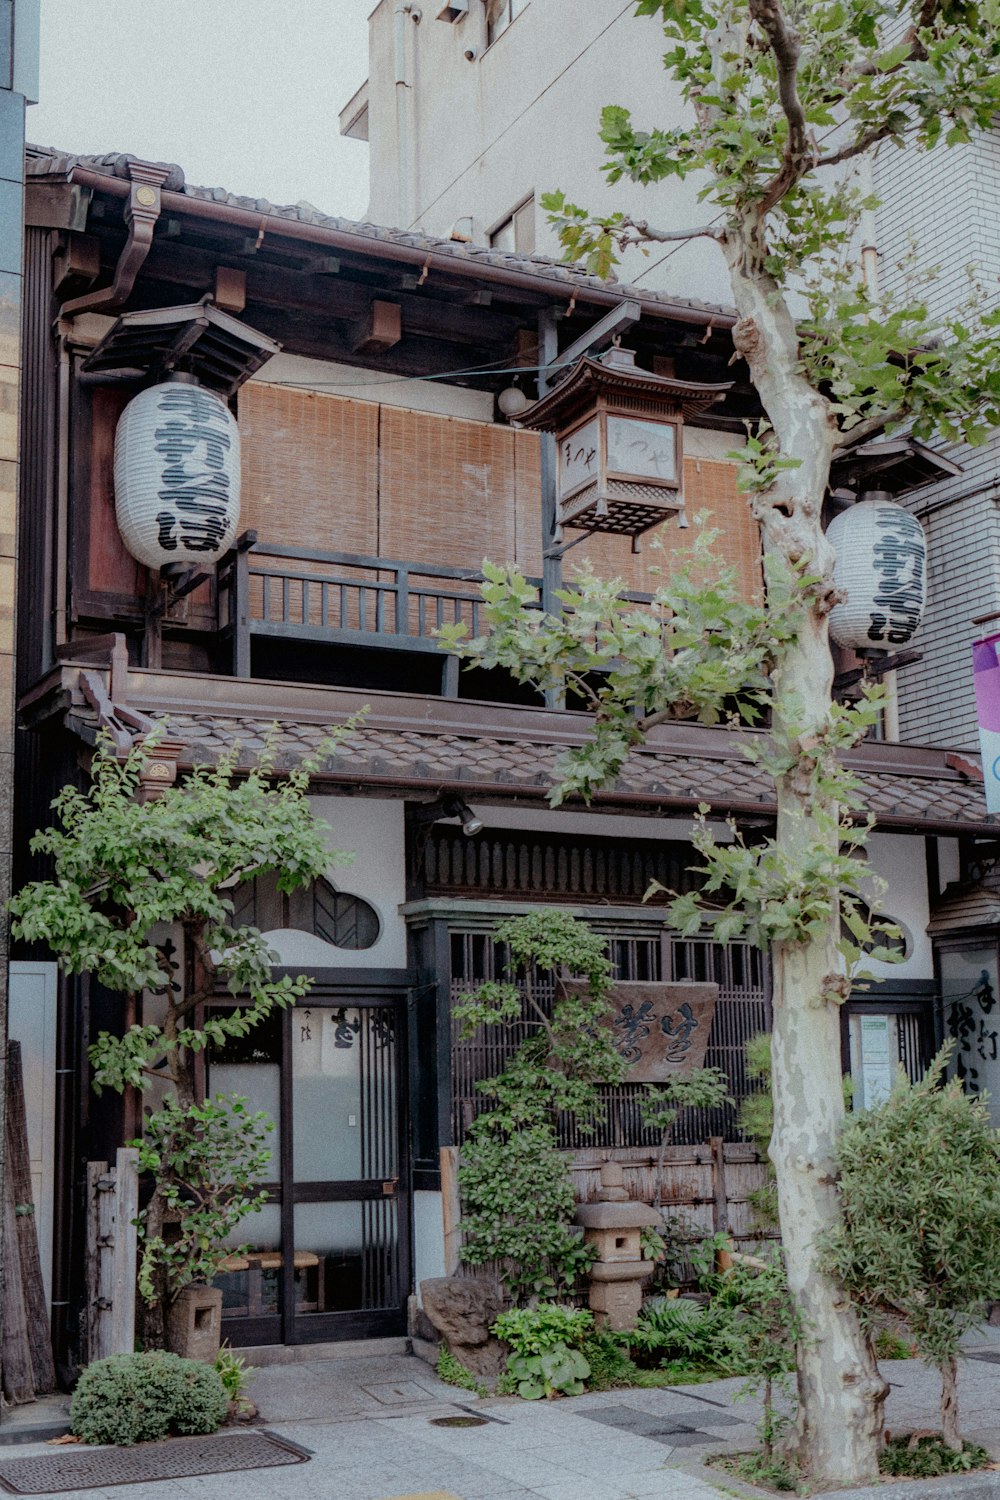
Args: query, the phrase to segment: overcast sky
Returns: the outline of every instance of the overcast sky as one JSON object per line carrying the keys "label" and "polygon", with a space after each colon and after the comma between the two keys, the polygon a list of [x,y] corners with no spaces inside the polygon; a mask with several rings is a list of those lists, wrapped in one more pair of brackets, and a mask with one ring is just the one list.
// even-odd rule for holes
{"label": "overcast sky", "polygon": [[28,110],[28,140],[77,154],[128,152],[143,158],[180,163],[189,182],[267,198],[278,205],[307,200],[325,212],[360,219],[367,208],[367,145],[338,136],[337,112],[367,76],[367,16],[376,0],[89,0],[42,0],[40,103]]}

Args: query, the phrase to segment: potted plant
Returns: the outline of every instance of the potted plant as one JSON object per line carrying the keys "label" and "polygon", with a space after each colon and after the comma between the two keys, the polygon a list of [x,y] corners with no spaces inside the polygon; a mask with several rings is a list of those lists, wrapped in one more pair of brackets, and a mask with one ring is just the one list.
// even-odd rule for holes
{"label": "potted plant", "polygon": [[144,1137],[133,1143],[138,1147],[140,1168],[150,1173],[157,1184],[157,1199],[140,1213],[138,1224],[141,1253],[138,1275],[139,1292],[151,1307],[165,1295],[164,1326],[166,1348],[184,1357],[214,1361],[221,1343],[222,1290],[209,1284],[224,1263],[237,1253],[229,1239],[243,1218],[266,1200],[267,1193],[257,1185],[271,1157],[265,1140],[274,1125],[265,1113],[249,1114],[246,1099],[234,1095],[219,1095],[200,1105],[183,1106],[169,1098],[161,1109],[147,1117]]}

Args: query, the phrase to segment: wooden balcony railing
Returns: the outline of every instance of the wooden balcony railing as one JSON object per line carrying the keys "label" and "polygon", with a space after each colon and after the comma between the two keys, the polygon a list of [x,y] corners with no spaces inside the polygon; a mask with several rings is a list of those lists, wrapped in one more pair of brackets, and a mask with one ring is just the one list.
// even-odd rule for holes
{"label": "wooden balcony railing", "polygon": [[[441,656],[442,694],[457,697],[459,661],[442,653],[433,632],[446,623],[464,622],[473,636],[483,632],[483,603],[479,589],[482,574],[475,570],[439,567],[372,556],[286,547],[260,541],[255,532],[245,532],[218,569],[219,630],[231,640],[233,675],[250,677],[252,640],[257,637],[326,644],[433,653]],[[541,580],[529,579],[539,590]]]}

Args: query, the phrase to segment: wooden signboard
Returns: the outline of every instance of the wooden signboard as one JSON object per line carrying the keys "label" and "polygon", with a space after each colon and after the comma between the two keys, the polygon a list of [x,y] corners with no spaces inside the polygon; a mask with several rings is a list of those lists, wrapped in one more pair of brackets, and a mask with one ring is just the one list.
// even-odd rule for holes
{"label": "wooden signboard", "polygon": [[[718,995],[718,985],[709,983],[623,982],[613,984],[609,997],[611,1012],[610,1022],[616,1038],[617,1049],[629,1066],[625,1083],[660,1082],[679,1074],[683,1075],[703,1066]],[[579,991],[585,988],[582,982],[566,981],[566,990]]]}

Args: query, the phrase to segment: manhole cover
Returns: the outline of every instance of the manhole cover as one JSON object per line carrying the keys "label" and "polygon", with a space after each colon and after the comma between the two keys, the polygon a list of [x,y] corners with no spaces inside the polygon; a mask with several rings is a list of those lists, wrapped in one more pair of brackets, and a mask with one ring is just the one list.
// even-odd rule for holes
{"label": "manhole cover", "polygon": [[219,1473],[281,1466],[308,1461],[309,1450],[267,1431],[248,1433],[223,1433],[200,1437],[171,1439],[129,1447],[87,1448],[62,1451],[56,1455],[18,1459],[0,1465],[0,1487],[9,1494],[37,1495],[184,1478]]}
{"label": "manhole cover", "polygon": [[488,1419],[481,1417],[469,1415],[470,1416],[447,1416],[429,1419],[431,1425],[454,1428],[462,1428],[477,1427],[481,1425],[488,1425]]}

